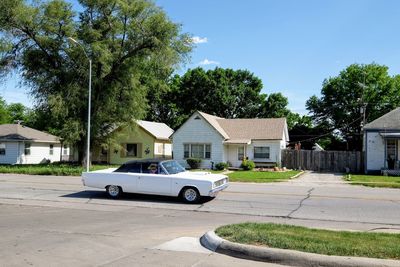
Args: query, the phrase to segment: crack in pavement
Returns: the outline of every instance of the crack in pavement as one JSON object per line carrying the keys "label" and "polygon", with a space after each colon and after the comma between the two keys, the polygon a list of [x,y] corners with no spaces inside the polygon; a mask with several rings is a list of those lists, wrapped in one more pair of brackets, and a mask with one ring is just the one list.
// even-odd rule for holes
{"label": "crack in pavement", "polygon": [[307,196],[302,199],[299,204],[297,208],[290,212],[286,217],[289,218],[293,218],[291,217],[293,213],[297,212],[302,206],[304,201],[305,201],[310,198],[312,192],[315,188],[314,187],[312,188],[311,189],[307,191]]}

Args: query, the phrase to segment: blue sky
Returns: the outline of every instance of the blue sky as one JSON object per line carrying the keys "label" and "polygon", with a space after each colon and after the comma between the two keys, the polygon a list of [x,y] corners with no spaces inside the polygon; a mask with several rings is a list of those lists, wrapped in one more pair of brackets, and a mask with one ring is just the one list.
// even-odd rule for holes
{"label": "blue sky", "polygon": [[[400,21],[398,16],[400,9],[400,1],[376,0],[377,1],[359,0],[344,1],[336,0],[273,1],[265,0],[158,0],[154,2],[166,11],[172,21],[182,24],[183,32],[188,32],[204,42],[199,43],[193,52],[191,62],[179,70],[182,74],[186,69],[201,66],[208,69],[218,67],[238,69],[247,69],[262,79],[265,93],[281,92],[289,98],[289,106],[294,112],[306,113],[305,102],[312,94],[319,94],[323,79],[336,75],[347,66],[353,63],[369,63],[374,62],[388,66],[392,75],[400,73]],[[27,88],[17,88],[19,77],[13,76],[5,83],[0,85],[0,94],[9,102],[21,102],[30,106],[32,102],[26,95]],[[205,65],[200,63],[211,63]]]}

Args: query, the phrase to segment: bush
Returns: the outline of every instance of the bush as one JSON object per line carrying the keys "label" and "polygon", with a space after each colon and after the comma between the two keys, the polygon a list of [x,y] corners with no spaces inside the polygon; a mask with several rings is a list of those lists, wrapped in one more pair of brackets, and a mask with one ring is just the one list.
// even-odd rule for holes
{"label": "bush", "polygon": [[255,165],[256,164],[252,161],[248,160],[243,160],[241,164],[241,168],[243,168],[245,170],[250,170],[254,169]]}
{"label": "bush", "polygon": [[215,169],[218,170],[223,170],[228,168],[229,166],[229,164],[224,162],[219,162],[221,163],[218,163],[215,165]]}
{"label": "bush", "polygon": [[200,167],[201,159],[197,158],[189,158],[186,160],[188,165],[189,165],[191,169],[198,169]]}

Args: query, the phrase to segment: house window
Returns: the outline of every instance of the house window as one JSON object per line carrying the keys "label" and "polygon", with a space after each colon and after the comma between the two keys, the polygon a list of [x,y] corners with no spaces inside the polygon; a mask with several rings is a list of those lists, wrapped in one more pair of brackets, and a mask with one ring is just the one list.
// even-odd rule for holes
{"label": "house window", "polygon": [[184,158],[188,158],[190,157],[194,158],[209,159],[211,158],[211,145],[209,144],[184,144]]}
{"label": "house window", "polygon": [[24,155],[30,155],[31,153],[31,144],[29,143],[25,143],[24,146]]}
{"label": "house window", "polygon": [[184,158],[189,158],[190,152],[190,145],[188,144],[184,144]]}
{"label": "house window", "polygon": [[138,153],[138,144],[126,144],[126,156],[129,157],[137,157]]}
{"label": "house window", "polygon": [[269,159],[270,157],[270,148],[268,147],[254,147],[254,158],[257,159]]}
{"label": "house window", "polygon": [[69,146],[65,145],[63,147],[63,155],[68,155],[68,147]]}
{"label": "house window", "polygon": [[161,143],[157,143],[156,146],[156,154],[161,155],[165,154],[164,153],[164,145]]}
{"label": "house window", "polygon": [[391,159],[396,160],[397,158],[397,140],[389,139],[386,142],[387,159]]}
{"label": "house window", "polygon": [[0,143],[0,155],[6,155],[6,144],[4,143]]}
{"label": "house window", "polygon": [[53,155],[54,153],[54,146],[55,145],[51,144],[49,146],[49,155]]}
{"label": "house window", "polygon": [[205,157],[206,159],[210,159],[211,157],[211,145],[207,144],[205,146]]}
{"label": "house window", "polygon": [[244,158],[244,147],[238,147],[238,160],[242,161]]}

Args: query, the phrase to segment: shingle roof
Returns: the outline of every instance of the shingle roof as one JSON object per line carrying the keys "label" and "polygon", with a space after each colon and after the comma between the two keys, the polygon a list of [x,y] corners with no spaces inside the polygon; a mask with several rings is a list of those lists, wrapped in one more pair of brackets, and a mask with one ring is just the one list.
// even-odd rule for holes
{"label": "shingle roof", "polygon": [[365,125],[364,129],[377,129],[396,130],[400,130],[400,107],[391,111],[371,122]]}
{"label": "shingle roof", "polygon": [[45,142],[60,142],[60,138],[56,136],[37,130],[18,124],[2,124],[0,127],[0,140],[19,141]]}
{"label": "shingle roof", "polygon": [[152,135],[157,139],[168,140],[171,135],[172,135],[174,131],[168,126],[164,123],[145,121],[140,120],[136,123]]}
{"label": "shingle roof", "polygon": [[211,124],[211,126],[215,128],[225,139],[229,139],[229,136],[225,131],[220,125],[218,122],[218,120],[223,120],[223,118],[215,116],[202,112],[198,111],[199,114]]}
{"label": "shingle roof", "polygon": [[204,118],[226,139],[230,140],[233,142],[244,142],[247,140],[255,139],[262,140],[281,140],[285,131],[286,119],[284,118],[251,119],[226,119],[218,117],[202,112],[197,112]]}

